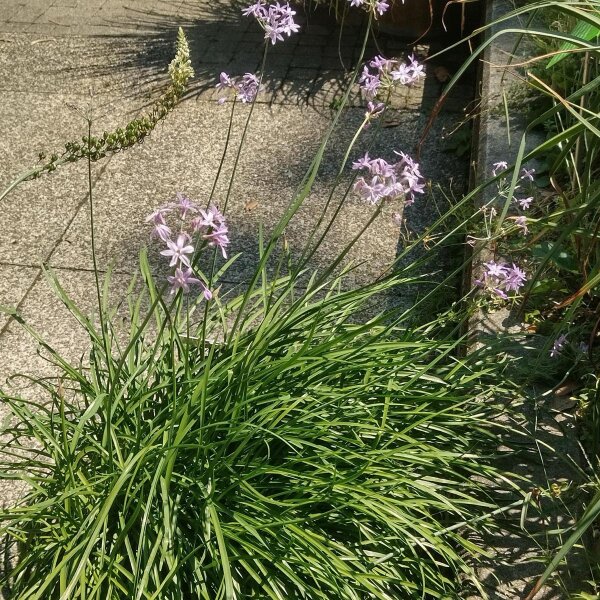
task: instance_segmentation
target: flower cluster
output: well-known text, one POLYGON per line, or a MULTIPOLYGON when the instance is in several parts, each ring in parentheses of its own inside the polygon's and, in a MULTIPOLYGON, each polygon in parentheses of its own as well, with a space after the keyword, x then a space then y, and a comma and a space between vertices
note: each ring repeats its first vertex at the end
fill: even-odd
POLYGON ((379 94, 387 90, 397 82, 403 85, 410 86, 417 82, 420 78, 425 77, 424 68, 415 58, 414 55, 409 55, 407 63, 402 63, 394 59, 386 59, 382 56, 378 55, 370 61, 364 67, 359 81, 360 87, 367 99, 373 99, 379 94))
POLYGON ((277 2, 268 6, 264 0, 257 0, 257 2, 242 10, 242 15, 255 17, 265 32, 265 39, 270 40, 272 44, 285 40, 283 36, 285 33, 288 37, 299 30, 299 25, 294 22, 294 16, 297 12, 292 10, 289 3, 281 4, 277 2))
POLYGON ((228 231, 224 216, 213 204, 204 209, 200 208, 197 204, 182 194, 177 192, 176 200, 156 209, 146 220, 153 225, 153 236, 161 240, 167 247, 159 253, 170 260, 169 266, 175 268, 173 275, 167 278, 171 286, 171 292, 175 293, 180 289, 188 293, 191 284, 197 284, 202 288, 204 297, 209 301, 212 297, 212 293, 201 280, 195 277, 191 259, 196 251, 192 243, 194 234, 212 246, 219 247, 224 258, 227 258, 226 249, 229 244, 228 231))
POLYGON ((380 16, 387 12, 389 8, 389 2, 386 0, 349 0, 351 7, 361 7, 368 11, 371 10, 375 16, 375 17, 380 16))
MULTIPOLYGON (((220 90, 233 90, 237 99, 245 103, 249 103, 253 102, 259 90, 260 86, 258 78, 253 73, 245 73, 242 77, 232 78, 225 72, 221 72, 219 82, 215 87, 220 90)), ((219 98, 218 104, 223 104, 226 100, 226 96, 219 98)))
POLYGON ((393 200, 403 198, 407 206, 414 202, 414 194, 424 192, 424 181, 420 172, 418 163, 403 152, 394 152, 402 158, 397 163, 389 163, 382 158, 370 159, 368 153, 353 163, 352 168, 356 170, 368 169, 368 177, 359 177, 355 183, 353 189, 363 199, 373 204, 386 199, 393 200))
POLYGON ((482 287, 490 291, 499 298, 504 299, 508 298, 507 292, 513 291, 518 293, 525 283, 527 278, 525 272, 514 264, 510 266, 503 262, 492 261, 484 263, 485 269, 482 279, 475 282, 479 287, 482 287))
POLYGON ((564 334, 562 334, 554 341, 552 349, 550 351, 550 358, 556 358, 561 355, 564 349, 567 344, 568 340, 567 336, 564 334))

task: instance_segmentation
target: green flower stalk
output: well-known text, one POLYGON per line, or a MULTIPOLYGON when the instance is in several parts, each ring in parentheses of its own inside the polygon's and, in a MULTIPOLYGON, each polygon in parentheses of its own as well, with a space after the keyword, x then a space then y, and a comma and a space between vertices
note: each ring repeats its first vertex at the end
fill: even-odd
MULTIPOLYGON (((35 179, 46 173, 51 173, 65 163, 75 162, 88 157, 94 162, 109 155, 133 146, 140 142, 152 132, 158 123, 172 111, 184 95, 189 81, 195 75, 191 63, 188 43, 182 28, 179 28, 176 44, 176 53, 168 68, 168 73, 170 77, 170 84, 164 93, 156 102, 149 113, 130 122, 123 128, 118 128, 111 132, 105 132, 100 136, 83 136, 81 141, 66 142, 64 151, 60 155, 56 153, 52 154, 47 162, 21 174, 0 194, 0 201, 22 182, 35 179)), ((40 153, 40 160, 45 159, 45 153, 40 153)))

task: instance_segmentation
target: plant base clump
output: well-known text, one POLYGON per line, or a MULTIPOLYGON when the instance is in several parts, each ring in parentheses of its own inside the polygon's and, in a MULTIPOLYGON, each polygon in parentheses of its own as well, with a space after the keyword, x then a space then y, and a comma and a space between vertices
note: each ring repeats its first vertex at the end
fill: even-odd
POLYGON ((204 332, 177 326, 179 294, 169 307, 161 299, 146 273, 158 333, 148 334, 137 302, 132 305, 132 336, 124 350, 111 334, 110 351, 90 322, 84 319, 92 344, 89 368, 71 365, 52 353, 61 373, 55 384, 41 382, 47 401, 37 404, 2 393, 17 420, 4 431, 2 478, 26 480, 30 487, 19 506, 2 512, 2 533, 20 557, 2 583, 16 599, 89 599, 280 598, 335 599, 455 597, 459 589, 456 572, 470 573, 468 559, 476 549, 464 536, 465 530, 494 508, 472 476, 498 477, 481 452, 490 435, 486 403, 480 403, 486 359, 475 355, 471 364, 449 360, 457 342, 436 340, 425 330, 405 330, 376 321, 352 325, 347 319, 377 292, 395 285, 389 281, 349 292, 310 288, 299 296, 287 282, 256 291, 248 305, 249 318, 217 344, 204 343, 211 324, 239 307, 239 299, 208 302, 204 332))

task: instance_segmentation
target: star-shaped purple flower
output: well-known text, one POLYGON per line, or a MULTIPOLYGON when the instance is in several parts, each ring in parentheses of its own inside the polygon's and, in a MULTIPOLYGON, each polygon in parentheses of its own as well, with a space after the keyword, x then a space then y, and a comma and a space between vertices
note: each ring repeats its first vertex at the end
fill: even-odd
POLYGON ((188 234, 180 233, 175 242, 171 240, 166 241, 168 248, 160 252, 161 255, 171 257, 171 260, 169 266, 175 266, 179 262, 187 267, 191 267, 190 261, 187 255, 194 253, 194 247, 189 243, 190 239, 188 234))

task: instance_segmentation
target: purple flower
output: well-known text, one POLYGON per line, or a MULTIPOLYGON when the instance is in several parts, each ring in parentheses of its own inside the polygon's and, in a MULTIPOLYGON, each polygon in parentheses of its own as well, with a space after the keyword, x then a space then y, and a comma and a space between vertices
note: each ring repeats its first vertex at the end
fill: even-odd
POLYGON ((493 164, 493 168, 492 173, 494 177, 497 175, 498 171, 502 170, 506 170, 509 164, 505 161, 500 161, 493 164))
POLYGON ((522 168, 521 173, 520 179, 527 179, 531 182, 535 181, 534 180, 534 176, 535 170, 534 168, 530 169, 522 168))
POLYGON ((387 199, 394 199, 404 196, 405 206, 413 203, 415 194, 424 192, 424 183, 417 164, 408 156, 403 153, 394 152, 402 158, 397 163, 390 163, 381 158, 370 159, 367 153, 352 164, 352 169, 368 169, 371 176, 370 183, 363 177, 359 178, 354 185, 354 190, 362 198, 371 203, 376 203, 380 200, 387 199))
POLYGON ((278 41, 284 41, 283 33, 280 27, 276 26, 275 28, 268 23, 266 23, 264 27, 265 29, 265 39, 269 39, 273 45, 278 41))
POLYGON ((184 271, 179 267, 177 267, 173 276, 168 276, 167 279, 172 286, 171 293, 175 293, 178 289, 182 289, 184 292, 188 292, 190 284, 199 283, 201 281, 193 277, 193 273, 191 268, 184 271))
POLYGON ((395 62, 394 60, 387 59, 381 55, 378 55, 369 61, 369 66, 380 71, 389 70, 394 66, 395 62))
POLYGON ((408 57, 408 64, 404 63, 399 64, 397 68, 390 71, 390 75, 393 81, 399 81, 401 84, 409 86, 417 82, 421 77, 425 77, 424 68, 415 58, 413 54, 408 57))
POLYGON ((376 118, 384 111, 386 106, 385 103, 379 102, 381 103, 373 103, 372 101, 368 101, 367 106, 367 111, 365 115, 366 119, 371 119, 376 118))
POLYGON ((238 92, 237 99, 245 103, 249 103, 253 102, 259 90, 259 81, 255 74, 245 73, 240 84, 238 85, 237 90, 238 92))
POLYGON ((167 245, 167 249, 160 252, 161 255, 171 257, 171 260, 169 266, 175 266, 178 262, 190 268, 190 261, 187 255, 194 252, 193 246, 189 244, 190 238, 188 234, 184 233, 180 233, 176 241, 166 240, 167 245))
POLYGON ((375 8, 378 14, 382 15, 389 9, 389 5, 386 0, 376 0, 375 4, 375 8))
POLYGON ((188 212, 193 213, 197 212, 198 209, 195 203, 178 191, 176 195, 177 199, 177 202, 173 203, 173 207, 179 209, 181 213, 181 217, 184 221, 188 212))
POLYGON ((265 19, 268 13, 264 3, 263 0, 258 0, 255 4, 251 5, 241 11, 244 16, 253 16, 258 19, 265 19))
MULTIPOLYGON (((259 80, 253 73, 246 73, 242 78, 231 78, 227 73, 223 72, 220 75, 220 80, 216 87, 217 89, 222 90, 232 89, 236 94, 237 99, 245 103, 249 103, 254 100, 259 90, 259 80)), ((218 100, 218 104, 223 104, 227 97, 223 97, 218 100)))
POLYGON ((533 201, 533 197, 527 197, 529 198, 520 199, 516 199, 517 202, 523 210, 529 209, 530 205, 533 201))
POLYGON ((222 252, 223 257, 227 259, 226 248, 230 242, 228 235, 228 229, 226 225, 223 224, 218 227, 207 234, 203 236, 208 242, 210 246, 215 246, 220 248, 222 252))
POLYGON ((288 2, 283 5, 278 2, 267 7, 261 0, 241 11, 246 16, 254 16, 257 20, 265 32, 265 39, 270 40, 272 44, 284 40, 283 34, 289 36, 299 30, 299 25, 295 23, 294 18, 296 11, 292 10, 288 2))
POLYGON ((164 241, 170 240, 171 230, 166 223, 165 216, 171 210, 167 207, 161 207, 155 211, 146 218, 146 222, 150 222, 154 224, 153 235, 164 241))
POLYGON ((505 278, 508 271, 507 267, 505 263, 496 263, 495 261, 491 261, 483 265, 488 269, 484 276, 490 277, 501 278, 505 278))
POLYGON ((417 82, 420 78, 425 76, 423 66, 417 61, 413 55, 408 57, 408 63, 399 63, 394 59, 387 59, 379 54, 369 61, 368 65, 364 66, 359 82, 361 89, 367 98, 372 99, 382 90, 387 90, 397 82, 409 86, 417 82), (376 72, 370 72, 372 68, 376 72))
POLYGON ((200 215, 192 221, 192 226, 195 232, 204 227, 217 229, 225 224, 225 219, 223 215, 216 206, 211 204, 206 210, 200 209, 199 211, 200 215))
POLYGON ((161 207, 157 209, 153 212, 146 218, 146 222, 151 222, 155 224, 165 224, 165 215, 170 212, 170 208, 165 206, 166 207, 161 207))
POLYGON ((362 199, 374 204, 385 197, 386 187, 384 184, 379 182, 377 177, 373 178, 369 185, 364 178, 360 177, 355 183, 353 188, 355 192, 357 192, 362 199))
POLYGON ((153 235, 154 235, 166 243, 170 239, 172 232, 166 223, 157 223, 154 227, 153 231, 153 235))
POLYGON ((399 161, 398 165, 409 169, 412 173, 418 177, 422 177, 421 176, 419 168, 419 164, 414 161, 410 156, 405 153, 401 151, 401 152, 394 151, 395 154, 401 157, 401 161, 399 161))
POLYGON ((562 352, 568 340, 566 334, 562 334, 554 341, 553 346, 550 352, 550 357, 555 358, 559 356, 562 352))
POLYGON ((368 67, 364 65, 362 74, 359 80, 359 84, 364 94, 369 98, 374 98, 377 92, 380 87, 382 82, 377 74, 371 74, 368 67))
POLYGON ((502 299, 508 299, 507 292, 513 291, 518 292, 524 284, 526 280, 526 276, 525 272, 513 263, 511 267, 502 262, 491 261, 482 264, 488 269, 483 272, 483 281, 479 280, 475 282, 475 285, 486 288, 493 294, 502 299))
POLYGON ((218 84, 216 84, 216 88, 221 90, 223 89, 232 88, 234 87, 234 83, 233 81, 227 73, 221 71, 218 84))
POLYGON ((413 80, 412 76, 412 72, 409 66, 404 63, 402 63, 394 70, 390 72, 393 81, 398 81, 404 85, 409 85, 413 80))
POLYGON ((366 168, 370 168, 370 162, 371 162, 369 158, 368 151, 364 156, 360 158, 352 164, 352 169, 354 170, 366 168))
POLYGON ((357 7, 363 5, 365 2, 365 0, 350 0, 350 5, 354 7, 357 7))
POLYGON ((504 286, 507 291, 513 291, 518 292, 525 283, 526 279, 526 275, 524 271, 518 267, 513 263, 512 267, 508 268, 505 277, 504 282, 504 286))
POLYGON ((384 178, 388 179, 394 177, 395 172, 393 166, 383 159, 382 158, 378 158, 370 161, 369 169, 371 174, 384 178))
POLYGON ((523 235, 527 235, 529 231, 527 227, 527 218, 524 216, 519 216, 515 218, 515 224, 520 228, 523 235))
POLYGON ((177 267, 173 276, 167 276, 167 280, 172 286, 170 291, 173 295, 175 293, 181 288, 185 293, 189 292, 189 288, 191 284, 199 284, 203 289, 203 294, 206 300, 209 300, 213 297, 211 292, 200 279, 193 277, 193 272, 191 268, 186 269, 185 271, 178 267, 177 267))

